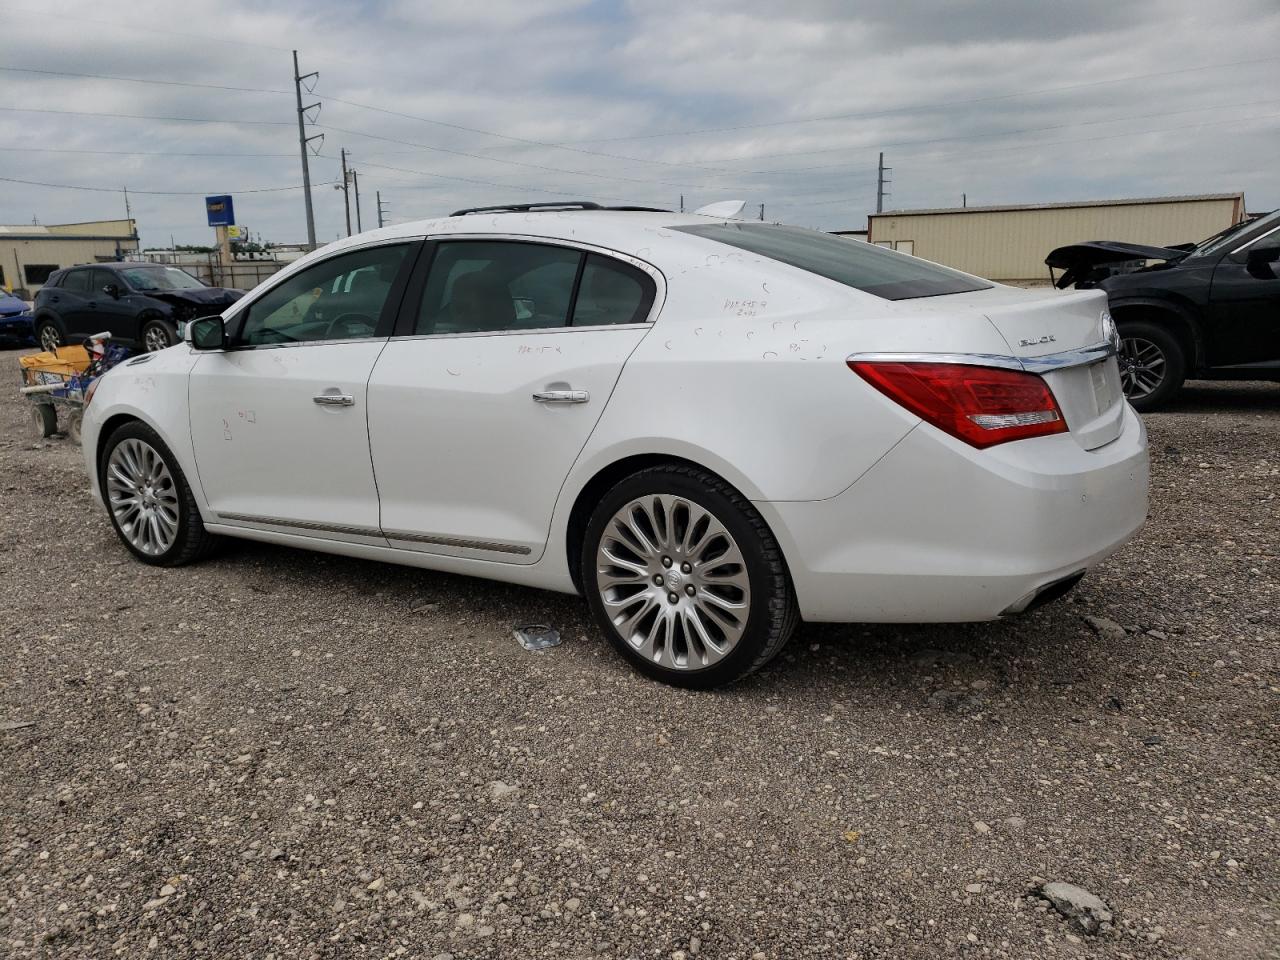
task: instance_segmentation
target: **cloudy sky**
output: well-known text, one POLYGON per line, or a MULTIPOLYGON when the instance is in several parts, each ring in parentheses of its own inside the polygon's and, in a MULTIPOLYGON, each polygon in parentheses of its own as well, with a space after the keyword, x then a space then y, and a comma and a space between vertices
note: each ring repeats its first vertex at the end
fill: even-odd
POLYGON ((321 104, 307 133, 325 135, 311 164, 318 239, 345 234, 338 154, 345 146, 359 175, 364 226, 377 225, 373 194, 380 189, 393 223, 485 203, 572 198, 675 207, 732 198, 765 205, 767 218, 832 229, 862 227, 874 206, 877 153, 883 149, 893 182, 885 208, 971 205, 1243 191, 1251 211, 1280 207, 1280 6, 1273 0, 919 2, 912 0, 311 0, 305 3, 70 2, 66 0, 0 0, 0 223, 61 222, 123 217, 125 185, 146 245, 213 242, 202 211, 204 193, 233 193, 239 222, 277 242, 306 239, 290 50, 298 48, 303 72, 320 71, 307 101, 321 104))

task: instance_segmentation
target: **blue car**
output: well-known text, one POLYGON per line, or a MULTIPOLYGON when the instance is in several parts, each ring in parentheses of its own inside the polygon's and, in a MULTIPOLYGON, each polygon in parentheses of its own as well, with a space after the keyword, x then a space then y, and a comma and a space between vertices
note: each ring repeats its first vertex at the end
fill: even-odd
POLYGON ((20 347, 35 345, 33 317, 30 309, 25 302, 12 294, 0 289, 0 347, 20 347))

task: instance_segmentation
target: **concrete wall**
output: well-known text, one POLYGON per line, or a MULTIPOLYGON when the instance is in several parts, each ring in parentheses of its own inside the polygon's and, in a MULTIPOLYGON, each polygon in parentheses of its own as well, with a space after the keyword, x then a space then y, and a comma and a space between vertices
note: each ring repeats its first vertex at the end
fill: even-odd
POLYGON ((1206 198, 1166 198, 1157 200, 1014 208, 969 208, 923 212, 901 211, 870 215, 870 240, 986 278, 1008 281, 1047 280, 1046 255, 1056 247, 1089 240, 1114 240, 1160 246, 1201 240, 1241 220, 1244 214, 1243 195, 1232 194, 1206 198))

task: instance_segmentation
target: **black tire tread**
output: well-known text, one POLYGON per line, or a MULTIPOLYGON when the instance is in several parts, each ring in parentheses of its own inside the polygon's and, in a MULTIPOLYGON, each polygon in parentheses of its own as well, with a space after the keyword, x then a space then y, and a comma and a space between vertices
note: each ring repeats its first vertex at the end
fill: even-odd
MULTIPOLYGON (((157 557, 142 555, 125 542, 126 547, 140 560, 151 565, 170 567, 178 567, 199 561, 210 554, 218 545, 220 538, 205 529, 197 503, 183 472, 172 452, 156 432, 140 420, 132 420, 117 427, 102 446, 99 461, 99 482, 105 498, 105 467, 109 454, 119 439, 126 439, 121 435, 137 436, 153 446, 164 458, 177 487, 182 507, 180 514, 181 523, 177 542, 169 554, 157 557)), ((114 528, 114 519, 110 519, 114 528)))
MULTIPOLYGON (((722 479, 698 467, 676 464, 663 464, 642 469, 620 480, 600 499, 605 500, 622 485, 651 477, 655 479, 678 476, 698 484, 723 497, 739 512, 758 537, 769 582, 763 585, 770 598, 766 609, 769 623, 766 640, 754 659, 717 685, 728 685, 739 681, 762 668, 781 652, 793 634, 800 620, 800 613, 782 551, 764 519, 749 501, 738 490, 722 479)), ((586 550, 584 545, 583 589, 594 589, 586 574, 593 566, 585 561, 586 550)), ((683 685, 697 685, 687 682, 698 675, 690 673, 689 677, 671 675, 668 680, 683 685)))

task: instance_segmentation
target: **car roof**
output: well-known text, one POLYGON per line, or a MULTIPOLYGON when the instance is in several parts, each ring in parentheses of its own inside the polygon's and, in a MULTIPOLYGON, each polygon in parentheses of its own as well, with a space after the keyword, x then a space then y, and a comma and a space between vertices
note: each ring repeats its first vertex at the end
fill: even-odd
POLYGON ((406 222, 378 229, 340 240, 323 248, 331 252, 376 241, 429 236, 465 235, 470 236, 487 234, 572 241, 626 253, 645 260, 648 251, 671 244, 699 244, 707 241, 685 233, 673 232, 671 228, 729 222, 722 218, 690 214, 601 208, 585 209, 520 210, 511 212, 479 212, 406 222))

